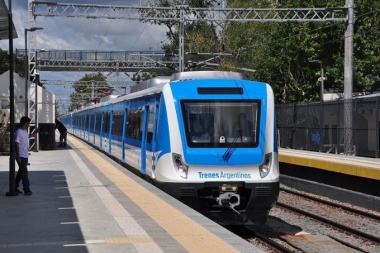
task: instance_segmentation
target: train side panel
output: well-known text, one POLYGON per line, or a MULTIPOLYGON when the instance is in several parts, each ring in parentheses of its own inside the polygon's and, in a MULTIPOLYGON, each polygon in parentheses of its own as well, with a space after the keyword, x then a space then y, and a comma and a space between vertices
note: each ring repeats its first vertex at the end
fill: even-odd
MULTIPOLYGON (((276 128, 273 91, 268 84, 237 79, 228 79, 230 73, 224 72, 217 78, 192 78, 192 73, 185 73, 189 76, 183 80, 168 82, 156 88, 152 88, 129 95, 116 101, 101 104, 66 115, 63 119, 70 132, 127 164, 146 178, 171 195, 222 224, 261 224, 265 222, 270 209, 277 201, 279 190, 278 146, 276 128)), ((210 73, 201 73, 204 77, 210 73)))

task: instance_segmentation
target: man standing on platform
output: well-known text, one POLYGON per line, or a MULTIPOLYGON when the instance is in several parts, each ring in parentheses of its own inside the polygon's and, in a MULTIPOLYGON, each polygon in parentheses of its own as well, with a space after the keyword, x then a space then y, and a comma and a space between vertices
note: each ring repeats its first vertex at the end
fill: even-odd
POLYGON ((58 146, 59 147, 64 147, 66 146, 67 138, 67 130, 65 126, 64 126, 62 122, 61 122, 57 119, 55 119, 55 129, 58 129, 59 133, 60 131, 60 136, 59 138, 60 142, 58 146))
POLYGON ((30 123, 31 119, 25 116, 20 119, 20 127, 15 133, 15 158, 17 163, 19 167, 16 177, 15 181, 16 191, 19 193, 23 193, 18 189, 20 181, 22 181, 24 193, 24 195, 32 195, 32 192, 29 187, 28 170, 27 171, 28 159, 28 138, 33 137, 39 132, 37 128, 32 134, 28 134, 28 130, 30 123))

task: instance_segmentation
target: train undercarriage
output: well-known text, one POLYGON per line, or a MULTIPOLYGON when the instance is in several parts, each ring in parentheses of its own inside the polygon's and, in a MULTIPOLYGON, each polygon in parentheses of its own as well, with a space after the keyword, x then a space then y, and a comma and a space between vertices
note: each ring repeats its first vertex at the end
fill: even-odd
POLYGON ((278 198, 279 192, 279 183, 256 183, 234 182, 207 182, 203 183, 180 184, 174 183, 155 183, 158 187, 187 205, 200 212, 211 219, 223 225, 250 225, 254 224, 259 225, 266 222, 270 209, 274 206, 278 198))

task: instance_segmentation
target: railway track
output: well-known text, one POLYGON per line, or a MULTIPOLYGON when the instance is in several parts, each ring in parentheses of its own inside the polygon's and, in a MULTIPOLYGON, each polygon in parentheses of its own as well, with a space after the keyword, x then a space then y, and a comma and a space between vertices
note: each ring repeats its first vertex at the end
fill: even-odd
POLYGON ((344 245, 352 250, 352 252, 380 252, 380 241, 379 236, 380 216, 374 212, 372 213, 363 209, 347 206, 347 204, 341 204, 315 196, 290 189, 282 188, 278 204, 274 207, 269 216, 267 224, 259 226, 257 225, 244 227, 240 226, 226 228, 243 238, 249 241, 267 252, 310 252, 307 247, 323 248, 325 244, 333 243, 331 250, 325 251, 312 251, 315 252, 334 252, 334 249, 339 250, 344 245), (302 242, 304 247, 297 246, 297 241, 302 242), (316 242, 314 238, 323 238, 321 242, 316 242), (369 231, 360 231, 364 227, 369 231), (362 224, 372 224, 372 229, 371 226, 362 224), (340 219, 333 217, 338 215, 340 219))
POLYGON ((297 191, 292 190, 284 187, 280 187, 280 190, 284 192, 299 196, 303 198, 307 199, 335 207, 355 214, 363 216, 367 218, 371 218, 376 220, 380 220, 380 215, 375 214, 360 210, 361 209, 354 208, 341 204, 323 199, 315 197, 309 194, 304 193, 297 191))
POLYGON ((243 226, 225 226, 225 228, 236 234, 246 240, 247 240, 256 245, 259 244, 263 249, 268 251, 269 252, 294 253, 295 249, 290 245, 289 246, 288 244, 286 248, 283 244, 278 243, 277 241, 262 233, 257 232, 256 229, 243 226))
POLYGON ((372 213, 359 207, 357 208, 336 202, 324 199, 323 197, 313 196, 309 194, 282 188, 278 202, 269 215, 268 222, 264 225, 258 226, 258 225, 242 227, 243 226, 227 226, 226 228, 243 238, 249 241, 267 252, 310 252, 310 248, 324 248, 326 244, 332 243, 328 251, 311 251, 314 252, 336 252, 333 250, 346 250, 354 252, 364 252, 369 253, 380 252, 380 240, 379 236, 380 216, 374 212, 372 213), (303 246, 297 245, 297 241, 301 242, 303 246), (370 230, 366 231, 362 231, 363 227, 370 230), (333 216, 338 216, 342 219, 337 219, 333 216), (372 224, 367 226, 362 224, 372 224), (323 241, 318 241, 320 237, 323 241), (316 242, 314 238, 318 238, 316 242), (344 248, 344 245, 349 248, 344 248))
POLYGON ((263 234, 255 232, 254 233, 255 237, 262 242, 275 250, 279 252, 286 253, 293 253, 296 252, 292 249, 287 248, 281 244, 272 239, 268 237, 263 234))
MULTIPOLYGON (((345 233, 350 233, 356 236, 358 236, 367 241, 370 241, 375 244, 380 244, 380 239, 377 237, 367 233, 365 233, 359 230, 344 225, 322 217, 302 210, 286 204, 279 202, 276 204, 279 206, 298 213, 307 216, 324 223, 328 225, 338 229, 345 233)), ((334 239, 338 239, 340 242, 345 244, 345 245, 358 250, 362 251, 359 247, 343 241, 338 238, 334 238, 334 239)))
MULTIPOLYGON (((285 212, 293 212, 299 215, 300 219, 306 219, 302 217, 308 217, 322 224, 327 228, 320 234, 326 234, 331 238, 349 247, 361 252, 378 252, 380 249, 379 229, 376 228, 380 226, 380 216, 369 211, 365 211, 327 200, 289 189, 281 188, 280 198, 276 205, 276 207, 286 210, 285 212), (370 250, 363 249, 362 245, 367 245, 370 250), (335 236, 330 229, 337 231, 335 236), (346 237, 352 238, 348 240, 346 237)), ((308 230, 311 228, 305 227, 304 229, 308 230)))

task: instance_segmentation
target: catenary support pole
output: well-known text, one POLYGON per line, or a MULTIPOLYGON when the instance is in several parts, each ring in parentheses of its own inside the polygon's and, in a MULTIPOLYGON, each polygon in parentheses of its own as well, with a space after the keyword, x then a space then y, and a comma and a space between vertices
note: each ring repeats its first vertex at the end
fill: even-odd
POLYGON ((10 81, 9 87, 10 91, 10 149, 9 172, 9 190, 6 194, 6 196, 16 196, 19 194, 15 190, 15 141, 14 134, 15 130, 14 121, 14 79, 13 70, 14 72, 13 55, 13 28, 12 23, 13 25, 12 14, 12 0, 8 0, 8 18, 9 40, 9 49, 10 81))
POLYGON ((344 77, 344 154, 348 155, 352 155, 354 152, 353 146, 352 123, 352 101, 353 79, 353 37, 354 33, 353 29, 354 21, 354 0, 346 0, 347 14, 347 24, 345 34, 345 40, 344 77))
POLYGON ((25 28, 24 30, 25 42, 25 53, 24 57, 25 65, 25 101, 25 111, 24 115, 28 115, 29 108, 28 107, 28 96, 29 98, 28 89, 29 89, 28 84, 29 75, 28 64, 29 66, 28 59, 28 54, 27 41, 27 37, 28 29, 25 28))

